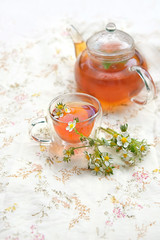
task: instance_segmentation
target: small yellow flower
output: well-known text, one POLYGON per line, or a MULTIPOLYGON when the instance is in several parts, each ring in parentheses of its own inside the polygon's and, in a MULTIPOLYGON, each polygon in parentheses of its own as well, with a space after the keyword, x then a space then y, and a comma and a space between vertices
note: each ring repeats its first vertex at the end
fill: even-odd
POLYGON ((143 144, 140 149, 142 152, 145 151, 145 146, 143 144))
POLYGON ((58 118, 63 117, 63 113, 59 110, 57 111, 55 111, 54 116, 56 118, 58 118))
POLYGON ((86 153, 85 158, 89 161, 90 160, 90 156, 87 154, 86 153))
POLYGON ((148 146, 144 144, 143 143, 140 147, 140 150, 142 155, 146 155, 148 150, 148 146))
POLYGON ((121 141, 123 144, 127 142, 127 138, 123 137, 122 136, 121 141))
POLYGON ((95 166, 94 170, 95 172, 99 172, 99 167, 95 166))
POLYGON ((105 169, 106 173, 111 173, 112 172, 112 168, 110 167, 108 167, 105 169))
POLYGON ((66 156, 70 156, 70 151, 68 150, 66 150, 65 154, 66 156))
POLYGON ((109 159, 110 159, 108 155, 107 154, 104 158, 105 161, 109 161, 109 159))
POLYGON ((129 136, 127 132, 123 133, 122 132, 122 136, 120 135, 118 135, 117 140, 117 145, 124 148, 127 148, 130 142, 131 142, 131 138, 129 136))
POLYGON ((67 125, 66 130, 68 130, 70 132, 75 128, 76 124, 76 120, 73 120, 73 123, 72 121, 68 122, 68 127, 67 125))
POLYGON ((71 111, 68 107, 64 107, 64 112, 66 113, 70 113, 71 111))
POLYGON ((98 157, 95 161, 96 162, 100 161, 99 160, 98 157))
POLYGON ((115 138, 119 137, 117 136, 119 135, 115 133, 113 136, 115 138))
POLYGON ((61 110, 64 108, 63 104, 60 104, 56 107, 61 110))

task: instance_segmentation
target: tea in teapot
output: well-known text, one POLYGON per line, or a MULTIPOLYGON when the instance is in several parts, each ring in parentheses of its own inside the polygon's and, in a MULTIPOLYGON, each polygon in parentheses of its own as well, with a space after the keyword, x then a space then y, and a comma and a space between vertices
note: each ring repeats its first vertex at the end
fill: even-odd
POLYGON ((147 70, 147 65, 141 54, 135 49, 134 41, 131 36, 124 32, 116 29, 115 23, 110 23, 106 26, 106 30, 96 33, 87 40, 86 45, 86 49, 84 42, 80 42, 74 45, 77 47, 76 52, 77 56, 79 54, 78 47, 80 47, 82 51, 78 57, 75 66, 75 78, 77 85, 77 90, 81 92, 85 92, 89 94, 94 96, 99 99, 102 105, 103 109, 108 109, 121 104, 127 103, 133 101, 139 104, 145 104, 151 100, 155 97, 156 91, 154 83, 150 75, 147 70), (145 98, 139 100, 138 96, 142 89, 146 88, 145 98))

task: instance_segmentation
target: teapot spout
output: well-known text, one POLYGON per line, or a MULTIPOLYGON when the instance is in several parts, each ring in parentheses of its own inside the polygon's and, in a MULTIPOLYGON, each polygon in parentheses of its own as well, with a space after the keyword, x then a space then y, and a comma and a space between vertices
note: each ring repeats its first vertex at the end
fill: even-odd
POLYGON ((82 51, 86 49, 86 44, 81 35, 76 28, 72 25, 71 24, 70 28, 67 29, 69 33, 74 44, 75 52, 76 57, 78 57, 82 51))

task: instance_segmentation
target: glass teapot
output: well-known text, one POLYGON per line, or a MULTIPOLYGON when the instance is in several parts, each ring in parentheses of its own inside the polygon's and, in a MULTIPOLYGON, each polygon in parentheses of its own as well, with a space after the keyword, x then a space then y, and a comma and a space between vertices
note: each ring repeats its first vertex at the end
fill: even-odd
POLYGON ((154 83, 150 75, 147 70, 147 64, 139 52, 135 48, 134 41, 131 36, 124 32, 116 29, 115 23, 107 23, 106 30, 96 33, 88 39, 86 43, 81 41, 81 37, 76 29, 72 29, 72 38, 74 41, 77 59, 75 66, 75 78, 77 85, 77 91, 84 92, 94 96, 99 99, 104 110, 114 106, 130 102, 132 101, 142 105, 153 99, 156 95, 156 91, 154 83), (143 94, 139 94, 142 90, 143 94), (77 40, 74 39, 76 35, 77 40))

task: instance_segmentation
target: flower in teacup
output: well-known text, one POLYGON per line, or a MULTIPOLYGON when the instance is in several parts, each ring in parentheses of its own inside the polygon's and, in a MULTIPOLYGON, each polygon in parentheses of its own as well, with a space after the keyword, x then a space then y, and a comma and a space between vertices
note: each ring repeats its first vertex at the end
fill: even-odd
POLYGON ((61 102, 57 104, 56 107, 57 109, 62 110, 64 109, 65 105, 66 104, 64 104, 61 102))
POLYGON ((124 132, 120 135, 118 135, 117 140, 117 145, 124 148, 127 148, 130 142, 131 142, 131 138, 130 138, 128 133, 126 132, 124 132))
POLYGON ((70 113, 71 111, 66 105, 64 108, 64 112, 66 113, 70 113))
POLYGON ((75 120, 68 122, 68 127, 67 125, 66 130, 68 130, 70 132, 75 128, 76 124, 76 120, 75 120))
POLYGON ((52 113, 54 114, 54 118, 58 118, 63 117, 63 113, 59 110, 56 110, 52 113))

